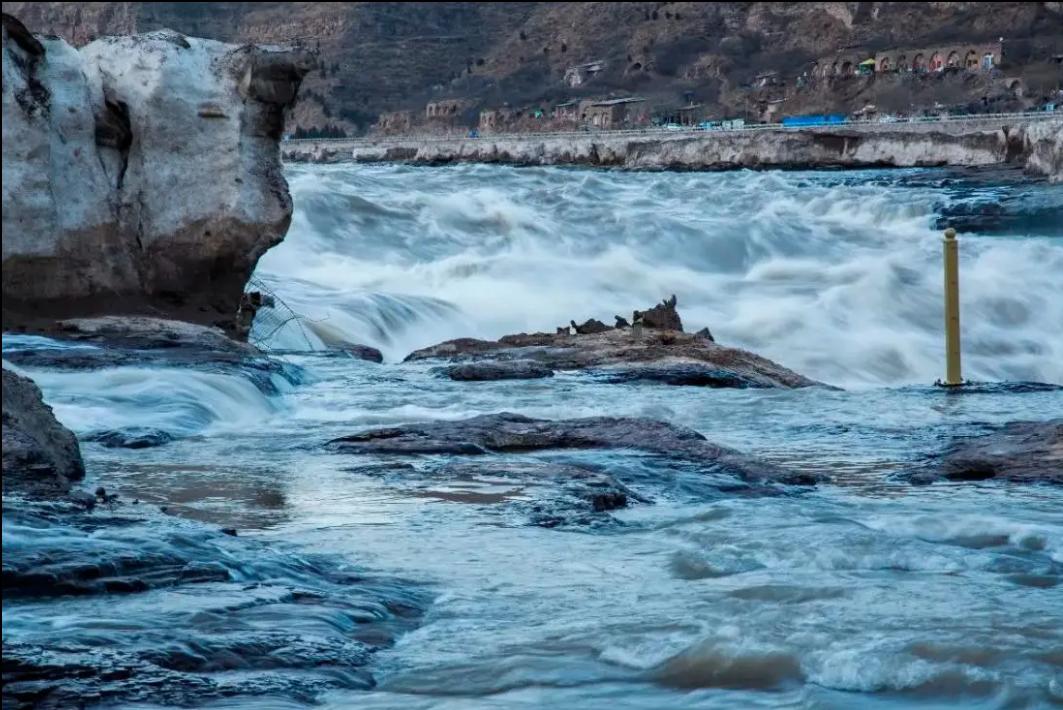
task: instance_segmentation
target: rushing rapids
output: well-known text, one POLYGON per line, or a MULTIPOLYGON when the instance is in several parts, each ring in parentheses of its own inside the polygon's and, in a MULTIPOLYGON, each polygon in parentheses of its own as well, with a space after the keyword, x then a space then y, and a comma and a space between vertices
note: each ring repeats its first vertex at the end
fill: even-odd
POLYGON ((628 173, 549 168, 358 166, 290 167, 295 213, 291 233, 259 262, 256 281, 275 295, 277 313, 261 312, 252 336, 272 357, 148 351, 121 343, 4 335, 4 365, 34 378, 57 417, 80 438, 88 490, 106 489, 94 512, 4 498, 4 702, 67 708, 74 699, 101 706, 453 708, 888 707, 1034 707, 1063 702, 1063 491, 1057 483, 951 480, 934 468, 958 438, 1022 432, 1007 422, 1052 420, 1063 411, 1063 198, 1050 185, 944 172, 628 173), (437 362, 403 359, 412 351, 458 337, 492 338, 630 312, 676 293, 687 332, 708 326, 717 342, 754 351, 830 387, 717 389, 620 380, 563 369, 533 380, 470 381, 439 376, 437 362), (940 228, 961 228, 965 375, 990 384, 955 393, 930 387, 942 365, 940 228), (379 347, 384 365, 349 356, 344 346, 379 347), (735 461, 779 476, 742 475, 735 461))

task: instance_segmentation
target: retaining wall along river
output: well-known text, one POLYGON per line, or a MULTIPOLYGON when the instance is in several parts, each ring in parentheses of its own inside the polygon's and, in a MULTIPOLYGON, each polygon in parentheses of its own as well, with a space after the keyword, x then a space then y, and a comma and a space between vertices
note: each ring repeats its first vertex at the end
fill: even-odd
POLYGON ((834 127, 790 128, 757 126, 735 131, 668 131, 660 130, 483 136, 475 138, 427 136, 348 140, 334 139, 287 141, 282 148, 284 159, 294 162, 380 162, 405 161, 426 164, 469 162, 532 165, 579 165, 641 169, 838 168, 1019 165, 1038 175, 1061 179, 1060 155, 1063 151, 1063 118, 1033 114, 1019 114, 976 119, 892 124, 866 123, 834 127))

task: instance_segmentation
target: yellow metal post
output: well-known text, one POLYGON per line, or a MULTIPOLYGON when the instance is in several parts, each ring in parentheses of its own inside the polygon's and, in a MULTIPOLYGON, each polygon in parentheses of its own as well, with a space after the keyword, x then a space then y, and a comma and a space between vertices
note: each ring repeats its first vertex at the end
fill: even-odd
POLYGON ((958 258, 958 243, 955 230, 950 228, 945 231, 943 240, 944 266, 946 353, 946 377, 940 384, 946 386, 957 386, 963 384, 961 369, 960 320, 958 258))

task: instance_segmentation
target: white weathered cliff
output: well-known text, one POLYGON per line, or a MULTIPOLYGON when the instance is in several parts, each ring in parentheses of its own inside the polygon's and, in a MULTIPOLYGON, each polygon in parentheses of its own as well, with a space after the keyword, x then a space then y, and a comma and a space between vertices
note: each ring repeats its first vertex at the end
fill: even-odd
POLYGON ((1063 182, 1063 120, 1056 122, 1048 122, 1031 126, 1024 132, 1024 152, 1028 155, 1026 165, 1029 172, 1047 177, 1053 183, 1063 182))
POLYGON ((276 47, 236 46, 162 31, 136 36, 102 38, 76 51, 58 38, 33 37, 14 17, 3 16, 3 327, 37 326, 53 318, 105 314, 149 313, 232 329, 243 289, 260 255, 283 238, 293 209, 277 152, 285 115, 310 64, 302 52, 276 47))

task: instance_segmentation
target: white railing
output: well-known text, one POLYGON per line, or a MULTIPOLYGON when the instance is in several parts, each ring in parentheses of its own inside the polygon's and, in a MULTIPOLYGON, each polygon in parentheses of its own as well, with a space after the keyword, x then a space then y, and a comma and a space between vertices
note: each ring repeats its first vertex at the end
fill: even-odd
POLYGON ((580 130, 481 134, 473 137, 466 134, 445 136, 430 134, 343 138, 302 138, 285 140, 284 144, 303 144, 326 143, 343 144, 353 147, 403 144, 408 143, 511 140, 523 140, 547 138, 597 138, 656 135, 687 136, 718 133, 751 132, 768 130, 783 131, 817 130, 821 129, 874 128, 886 130, 910 125, 999 123, 1013 121, 1063 120, 1063 111, 1049 112, 1048 111, 918 117, 885 121, 878 119, 850 120, 843 123, 823 123, 810 125, 786 126, 780 123, 749 124, 739 127, 718 127, 706 128, 692 127, 672 128, 655 126, 651 127, 611 130, 580 130))

